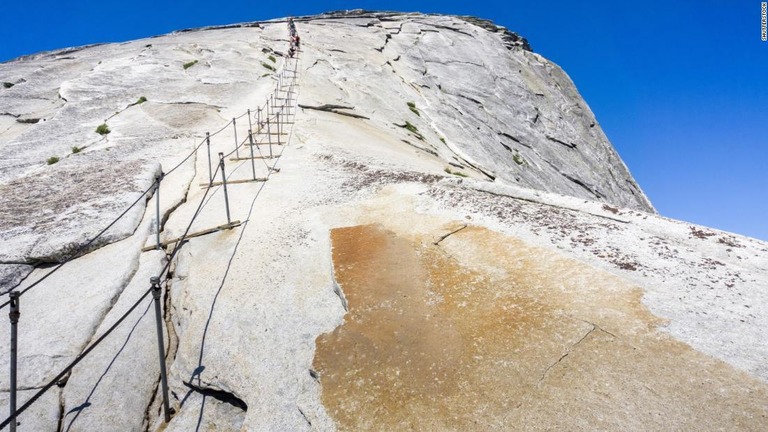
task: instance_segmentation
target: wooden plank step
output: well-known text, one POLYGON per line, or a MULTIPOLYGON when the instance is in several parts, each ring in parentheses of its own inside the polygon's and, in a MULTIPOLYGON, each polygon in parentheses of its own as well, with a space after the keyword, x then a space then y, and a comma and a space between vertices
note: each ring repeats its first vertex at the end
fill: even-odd
MULTIPOLYGON (((258 136, 262 135, 266 136, 267 135, 278 135, 278 132, 276 132, 276 128, 275 126, 275 131, 269 131, 269 132, 264 130, 256 131, 252 131, 252 135, 254 136, 258 136)), ((288 135, 288 133, 286 132, 281 132, 280 134, 281 136, 288 135)))
MULTIPOLYGON (((257 136, 262 134, 267 135, 267 130, 263 130, 259 129, 261 130, 255 130, 251 131, 251 135, 257 136)), ((291 125, 295 123, 285 123, 281 122, 281 125, 291 125)), ((286 135, 289 133, 283 132, 282 131, 281 135, 286 135)), ((278 133, 276 132, 271 132, 272 135, 276 135, 278 133)), ((275 124, 275 126, 275 131, 277 128, 275 124)))
POLYGON ((264 132, 259 132, 258 135, 276 135, 285 136, 290 134, 283 132, 282 132, 278 134, 277 132, 272 132, 262 131, 264 132))
MULTIPOLYGON (((254 142, 253 146, 267 146, 271 145, 278 146, 282 146, 286 144, 286 143, 283 142, 279 143, 275 142, 271 143, 265 142, 258 143, 260 142, 254 142)), ((250 143, 246 143, 245 146, 251 146, 251 144, 250 143)))
MULTIPOLYGON (((255 180, 251 179, 231 180, 227 181, 227 185, 234 184, 239 184, 253 182, 265 182, 269 179, 265 178, 257 178, 255 180)), ((206 183, 200 184, 201 188, 206 189, 204 188, 219 186, 223 184, 222 182, 218 181, 210 184, 206 183)))
POLYGON ((249 157, 240 157, 230 158, 230 161, 241 161, 255 159, 275 159, 280 157, 280 155, 276 155, 272 156, 254 156, 253 158, 249 157))
MULTIPOLYGON (((225 230, 231 229, 241 225, 241 222, 238 220, 230 223, 201 231, 189 234, 184 238, 185 240, 209 234, 220 231, 225 230)), ((161 242, 160 244, 163 248, 171 244, 179 242, 183 237, 178 237, 173 239, 161 242)), ((141 252, 145 252, 149 251, 154 250, 158 247, 155 245, 143 247, 141 252)))
MULTIPOLYGON (((256 150, 259 151, 264 152, 269 150, 264 148, 266 147, 270 147, 269 143, 265 142, 263 143, 254 143, 253 147, 256 147, 256 150)), ((281 143, 279 144, 275 142, 275 143, 270 144, 273 146, 277 147, 281 147, 285 145, 287 143, 281 143)), ((250 147, 250 144, 246 145, 250 147)), ((277 149, 275 149, 275 152, 277 152, 277 149)))

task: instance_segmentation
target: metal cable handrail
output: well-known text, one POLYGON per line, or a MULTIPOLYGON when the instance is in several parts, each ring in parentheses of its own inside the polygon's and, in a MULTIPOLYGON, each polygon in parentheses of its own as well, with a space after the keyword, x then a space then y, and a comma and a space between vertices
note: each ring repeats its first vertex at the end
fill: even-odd
MULTIPOLYGON (((0 423, 0 430, 7 426, 63 378, 118 327, 146 298, 154 290, 160 290, 158 280, 164 280, 167 288, 167 279, 162 279, 167 273, 173 260, 183 245, 194 223, 200 215, 206 199, 212 188, 208 187, 201 198, 197 208, 183 234, 176 243, 172 251, 167 257, 167 261, 157 277, 152 277, 152 286, 114 323, 94 342, 83 351, 55 377, 38 390, 35 394, 10 416, 0 423)), ((126 209, 112 222, 87 243, 81 247, 51 271, 16 295, 15 300, 34 287, 38 285, 66 264, 76 258, 116 223, 121 219, 152 190, 159 187, 164 175, 161 175, 126 209)), ((210 137, 219 133, 235 121, 233 120, 213 134, 209 135, 198 144, 191 153, 169 171, 165 176, 170 175, 198 151, 202 144, 209 141, 210 137)), ((253 131, 249 129, 249 138, 237 145, 226 157, 230 156, 251 139, 253 131)), ((164 355, 161 348, 161 368, 163 385, 166 386, 165 380, 164 355)), ((223 166, 223 158, 211 176, 211 181, 223 166)), ((162 348, 162 331, 158 321, 158 342, 162 348)), ((169 417, 166 393, 164 402, 166 422, 169 417)), ((160 313, 158 300, 159 292, 154 293, 157 314, 160 313)), ((264 162, 269 169, 267 177, 271 176, 278 161, 271 167, 264 162)), ((289 96, 295 83, 296 75, 294 69, 294 75, 289 88, 289 96)), ((277 121, 285 106, 281 106, 280 112, 275 114, 277 121)), ((0 309, 10 304, 12 300, 0 305, 0 309)), ((250 216, 258 193, 251 204, 250 216)), ((288 141, 294 132, 292 126, 288 141)), ((284 62, 282 74, 287 66, 284 62)), ((280 151, 280 156, 284 151, 284 146, 280 151)), ((261 150, 256 144, 257 149, 261 155, 261 150)), ((236 118, 242 118, 247 112, 236 118)), ((267 100, 265 108, 270 104, 267 100)), ((226 189, 226 174, 224 185, 226 189)), ((167 394, 167 387, 163 389, 167 394)), ((19 307, 17 302, 14 307, 19 307)))

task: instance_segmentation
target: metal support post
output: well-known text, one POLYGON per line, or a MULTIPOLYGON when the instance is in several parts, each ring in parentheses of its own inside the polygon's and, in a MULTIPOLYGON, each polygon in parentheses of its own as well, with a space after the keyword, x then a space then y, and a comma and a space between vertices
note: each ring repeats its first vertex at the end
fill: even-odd
POLYGON ((237 135, 236 118, 233 118, 232 121, 234 131, 235 147, 236 157, 239 158, 239 145, 237 137, 237 135))
POLYGON ((250 148, 251 160, 253 176, 253 180, 256 180, 255 172, 254 147, 253 132, 252 127, 251 116, 251 112, 248 108, 247 113, 249 121, 249 126, 248 133, 250 148))
POLYGON ((280 113, 279 111, 276 115, 277 131, 277 144, 280 145, 281 130, 280 117, 280 113))
POLYGON ((163 320, 160 303, 161 288, 160 285, 160 278, 154 275, 150 280, 152 287, 152 293, 154 300, 158 345, 158 349, 160 364, 161 381, 163 400, 164 419, 166 423, 170 422, 170 413, 166 367, 165 362, 165 356, 164 339, 162 327, 163 320))
POLYGON ((206 131, 206 139, 208 154, 209 177, 209 185, 212 184, 213 180, 212 167, 211 161, 210 140, 210 133, 206 131))
POLYGON ((230 211, 229 206, 228 198, 227 185, 225 171, 224 154, 220 152, 219 154, 220 164, 220 168, 222 176, 222 182, 224 194, 226 211, 227 217, 227 224, 231 223, 230 211))
POLYGON ((250 132, 249 130, 249 139, 250 147, 251 161, 253 176, 253 180, 255 181, 256 180, 255 169, 255 164, 254 147, 254 143, 251 130, 250 132))
POLYGON ((269 149, 270 159, 272 158, 272 147, 271 132, 270 121, 268 117, 267 120, 267 132, 269 149))
POLYGON ((161 249, 160 233, 161 229, 160 210, 160 187, 164 174, 162 173, 156 177, 156 188, 155 192, 156 196, 156 249, 161 249))
POLYGON ((290 111, 290 105, 292 100, 293 88, 293 83, 291 83, 288 87, 288 89, 286 95, 286 105, 289 109, 289 113, 290 111))
POLYGON ((10 430, 12 432, 16 432, 17 421, 16 416, 17 390, 17 327, 20 315, 19 306, 19 301, 20 293, 17 291, 13 291, 9 294, 10 300, 10 311, 9 316, 11 325, 10 368, 10 430))

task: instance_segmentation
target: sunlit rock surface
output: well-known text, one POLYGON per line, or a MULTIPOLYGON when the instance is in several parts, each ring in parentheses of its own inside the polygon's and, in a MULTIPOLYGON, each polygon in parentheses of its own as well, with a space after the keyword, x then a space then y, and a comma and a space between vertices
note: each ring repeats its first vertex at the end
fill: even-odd
MULTIPOLYGON (((79 250, 82 254, 21 297, 19 385, 21 404, 85 349, 149 289, 149 278, 162 270, 176 243, 156 251, 155 177, 164 172, 160 190, 160 240, 166 242, 228 223, 223 187, 204 188, 224 153, 230 218, 243 224, 184 241, 163 279, 163 321, 173 420, 163 423, 154 314, 148 295, 122 325, 20 418, 20 430, 208 430, 515 429, 518 425, 572 430, 705 429, 764 430, 767 418, 768 245, 761 241, 659 217, 605 137, 589 109, 563 71, 531 50, 522 37, 480 19, 355 11, 296 19, 303 46, 298 59, 287 60, 288 31, 284 20, 182 32, 144 40, 39 54, 0 65, 0 104, 0 147, 7 156, 0 159, 0 292, 29 287, 79 250), (248 138, 248 108, 254 131, 269 96, 282 117, 278 146, 255 145, 252 165, 249 146, 234 147, 248 138), (134 202, 139 203, 86 250, 84 245, 134 202), (205 133, 212 133, 210 172, 205 133), (102 123, 111 130, 104 136, 95 131, 102 123)), ((9 378, 0 375, 0 412, 7 413, 9 378)), ((0 361, 8 371, 8 342, 2 343, 0 361)), ((9 321, 0 319, 0 334, 9 335, 9 321)))
POLYGON ((753 428, 768 418, 765 383, 701 353, 655 330, 662 320, 650 314, 640 301, 641 291, 625 281, 542 248, 483 229, 461 225, 446 226, 443 236, 392 232, 379 225, 366 225, 332 230, 334 272, 350 306, 343 325, 318 339, 315 367, 323 387, 323 402, 343 430, 502 430, 554 428, 568 430, 651 430, 753 428), (685 403, 669 403, 681 397, 685 403))

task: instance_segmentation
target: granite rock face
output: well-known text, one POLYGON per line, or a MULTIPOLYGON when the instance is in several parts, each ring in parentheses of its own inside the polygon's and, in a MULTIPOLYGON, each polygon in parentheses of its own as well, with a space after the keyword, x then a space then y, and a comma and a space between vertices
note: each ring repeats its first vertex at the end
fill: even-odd
POLYGON ((0 161, 0 235, 5 246, 0 253, 0 262, 29 263, 61 262, 106 227, 132 203, 139 200, 137 206, 95 243, 95 248, 126 237, 135 230, 143 214, 145 199, 139 199, 160 172, 159 161, 167 171, 200 142, 205 131, 214 132, 230 119, 227 112, 238 99, 271 84, 271 79, 251 71, 251 66, 267 56, 260 50, 267 46, 256 38, 238 40, 236 32, 222 30, 214 39, 219 55, 213 49, 201 47, 194 35, 188 34, 43 54, 0 64, 0 80, 17 84, 0 92, 0 148, 5 155, 0 161), (96 133, 101 124, 106 124, 109 134, 96 133), (183 66, 196 61, 192 68, 183 66))
POLYGON ((456 17, 400 17, 361 14, 352 18, 310 20, 304 28, 308 77, 313 87, 322 86, 329 89, 316 102, 355 106, 356 112, 370 117, 377 126, 399 132, 405 143, 444 160, 448 169, 467 174, 472 173, 518 185, 648 211, 654 210, 600 128, 594 116, 566 74, 556 65, 529 50, 528 44, 510 45, 510 32, 492 31, 456 17))
MULTIPOLYGON (((0 256, 0 262, 57 262, 88 240, 150 186, 158 172, 155 160, 169 160, 197 144, 203 132, 215 130, 234 101, 271 83, 262 73, 270 70, 260 66, 267 56, 281 36, 265 37, 256 23, 252 28, 198 31, 114 45, 101 45, 32 56, 0 65, 0 80, 18 84, 0 90, 0 147, 9 157, 0 158, 0 225, 3 241, 10 245, 0 256), (111 131, 107 135, 95 132, 102 123, 111 131), (54 233, 42 240, 37 232, 54 233), (46 217, 28 217, 35 211, 46 217), (61 161, 45 165, 53 157, 61 161)), ((652 212, 653 208, 605 137, 590 110, 561 68, 532 52, 526 40, 485 20, 451 17, 357 12, 307 18, 303 29, 309 85, 326 89, 321 98, 306 103, 350 105, 379 127, 401 136, 404 143, 440 159, 448 170, 652 212)), ((127 221, 113 228, 96 246, 126 237, 137 225, 141 204, 127 221)))
MULTIPOLYGON (((606 138, 590 110, 562 69, 535 53, 523 37, 478 18, 356 10, 295 18, 302 45, 298 58, 287 58, 288 30, 284 20, 188 30, 144 40, 43 53, 0 64, 0 81, 15 84, 0 90, 0 149, 14 157, 0 157, 0 293, 35 286, 21 298, 19 385, 21 404, 99 337, 149 289, 149 277, 161 275, 164 342, 173 417, 168 425, 163 420, 152 296, 146 296, 115 332, 20 417, 20 430, 97 430, 322 430, 399 429, 460 430, 508 429, 517 424, 564 429, 707 429, 762 430, 768 418, 765 330, 768 326, 768 244, 759 241, 658 216, 606 138), (221 151, 229 185, 208 187, 221 151), (158 209, 153 181, 162 172, 158 209), (207 233, 175 245, 183 233, 207 233), (38 284, 60 261, 67 264, 38 284), (103 136, 95 130, 104 123, 111 131, 103 136), (211 229, 238 220, 233 229, 211 229)), ((0 412, 7 413, 9 382, 0 374, 0 412)), ((0 363, 8 370, 8 343, 3 342, 0 363)), ((0 320, 0 339, 9 334, 8 320, 0 320)))

